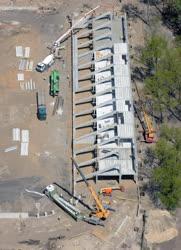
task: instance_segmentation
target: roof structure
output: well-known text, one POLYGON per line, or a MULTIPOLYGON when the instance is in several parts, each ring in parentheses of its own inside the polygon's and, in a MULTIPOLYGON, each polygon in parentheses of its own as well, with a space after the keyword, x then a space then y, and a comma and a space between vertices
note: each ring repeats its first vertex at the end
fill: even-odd
POLYGON ((134 132, 134 113, 132 95, 132 89, 130 77, 130 72, 126 15, 118 16, 108 12, 96 17, 88 17, 82 25, 79 32, 73 35, 72 51, 73 53, 73 109, 73 154, 78 163, 79 167, 88 167, 92 166, 94 171, 86 175, 88 179, 94 177, 98 180, 101 177, 118 177, 120 181, 124 175, 131 178, 136 178, 137 174, 137 163, 136 144, 134 132))

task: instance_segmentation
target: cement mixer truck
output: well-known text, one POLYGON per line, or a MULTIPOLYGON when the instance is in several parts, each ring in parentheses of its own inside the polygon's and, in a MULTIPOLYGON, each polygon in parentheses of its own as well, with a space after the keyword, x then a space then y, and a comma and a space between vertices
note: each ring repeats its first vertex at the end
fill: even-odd
POLYGON ((36 67, 36 71, 41 72, 43 72, 49 68, 55 61, 54 54, 51 54, 47 56, 43 61, 38 63, 36 67))

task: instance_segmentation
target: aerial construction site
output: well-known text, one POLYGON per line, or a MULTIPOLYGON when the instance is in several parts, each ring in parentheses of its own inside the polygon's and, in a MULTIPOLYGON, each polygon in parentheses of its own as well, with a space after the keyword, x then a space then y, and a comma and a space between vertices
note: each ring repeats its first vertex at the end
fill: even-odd
POLYGON ((134 22, 122 6, 132 1, 33 1, 0 1, 0 37, 1 57, 0 80, 0 129, 1 135, 0 148, 0 249, 34 249, 81 249, 152 249, 162 242, 172 239, 178 235, 175 221, 167 211, 157 209, 143 187, 148 182, 148 178, 141 174, 144 167, 144 154, 146 146, 152 148, 157 139, 157 127, 143 102, 143 91, 139 82, 132 78, 132 71, 134 47, 144 44, 144 22, 140 19, 134 22))

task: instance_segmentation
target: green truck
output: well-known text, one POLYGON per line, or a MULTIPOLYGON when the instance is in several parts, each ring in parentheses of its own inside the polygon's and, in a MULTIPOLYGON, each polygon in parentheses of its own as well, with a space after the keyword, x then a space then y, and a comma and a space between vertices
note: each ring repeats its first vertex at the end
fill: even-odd
POLYGON ((51 72, 50 79, 50 95, 54 97, 54 96, 58 96, 59 92, 59 86, 60 74, 58 70, 54 70, 51 72))

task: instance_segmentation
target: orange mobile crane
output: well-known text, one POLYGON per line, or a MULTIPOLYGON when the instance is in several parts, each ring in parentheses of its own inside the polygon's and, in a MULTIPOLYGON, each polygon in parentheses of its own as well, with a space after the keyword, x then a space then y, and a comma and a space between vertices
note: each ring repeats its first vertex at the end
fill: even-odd
POLYGON ((103 220, 107 219, 108 215, 109 217, 110 211, 106 210, 103 205, 102 202, 93 188, 88 182, 84 175, 80 169, 76 161, 72 157, 72 160, 74 164, 74 165, 80 174, 85 183, 89 190, 91 194, 95 201, 96 205, 96 210, 91 212, 91 215, 94 215, 99 218, 103 220))
POLYGON ((134 108, 139 120, 140 120, 141 126, 142 124, 144 138, 146 143, 151 143, 155 142, 155 130, 154 130, 152 122, 144 107, 143 103, 142 103, 140 95, 137 87, 136 82, 134 82, 135 84, 136 90, 139 100, 139 105, 135 105, 134 103, 134 108))

